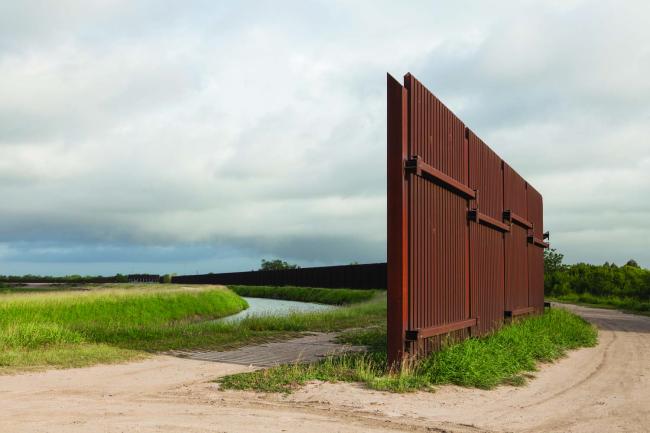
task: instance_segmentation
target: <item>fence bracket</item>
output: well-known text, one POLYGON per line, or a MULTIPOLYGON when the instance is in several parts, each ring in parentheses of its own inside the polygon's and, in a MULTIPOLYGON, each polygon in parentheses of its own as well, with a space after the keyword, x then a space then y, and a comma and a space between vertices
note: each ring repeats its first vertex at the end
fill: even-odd
POLYGON ((470 209, 468 212, 468 219, 477 223, 480 223, 487 226, 502 232, 509 232, 511 229, 510 225, 502 222, 485 214, 480 212, 476 209, 470 209))
POLYGON ((510 210, 505 210, 503 214, 503 219, 512 223, 516 223, 522 226, 527 229, 533 229, 533 224, 529 221, 521 216, 515 213, 510 210))
POLYGON ((417 155, 404 161, 404 168, 407 173, 411 173, 435 182, 456 193, 467 198, 472 199, 476 198, 476 192, 464 184, 436 169, 422 160, 420 156, 417 155))
POLYGON ((428 328, 423 328, 406 331, 406 340, 411 341, 416 341, 422 339, 444 334, 455 331, 472 327, 477 325, 477 318, 474 318, 469 319, 428 328))
POLYGON ((533 236, 528 236, 528 242, 534 244, 532 245, 538 246, 544 248, 549 248, 550 246, 550 244, 540 239, 533 236))
POLYGON ((521 308, 510 310, 508 310, 504 311, 504 317, 509 318, 532 313, 535 311, 534 307, 523 307, 525 308, 521 308))

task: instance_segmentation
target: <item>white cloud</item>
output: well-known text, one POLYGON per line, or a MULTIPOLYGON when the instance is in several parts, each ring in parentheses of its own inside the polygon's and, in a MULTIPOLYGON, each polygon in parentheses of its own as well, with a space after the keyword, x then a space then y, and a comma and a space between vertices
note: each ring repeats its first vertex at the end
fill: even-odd
POLYGON ((5 244, 0 273, 39 272, 45 257, 56 262, 56 251, 87 251, 87 260, 74 261, 78 253, 61 253, 66 265, 46 268, 54 272, 106 272, 136 262, 190 272, 252 267, 262 256, 281 255, 306 264, 384 260, 385 251, 385 73, 413 72, 544 195, 547 228, 569 260, 623 261, 632 256, 650 267, 650 253, 638 245, 648 240, 648 168, 650 153, 647 141, 650 110, 648 6, 643 2, 498 2, 412 3, 399 7, 392 3, 264 2, 216 5, 212 2, 105 2, 71 2, 46 4, 8 3, 0 6, 0 191, 7 205, 0 209, 0 241, 5 244), (203 245, 208 247, 200 261, 187 252, 203 245), (109 250, 112 246, 137 251, 130 255, 109 250), (171 251, 161 260, 160 247, 171 251))

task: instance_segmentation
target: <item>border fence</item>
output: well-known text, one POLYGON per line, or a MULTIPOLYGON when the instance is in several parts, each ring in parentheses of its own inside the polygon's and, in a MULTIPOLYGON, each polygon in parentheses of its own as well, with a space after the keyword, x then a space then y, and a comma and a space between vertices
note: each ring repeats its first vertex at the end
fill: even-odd
POLYGON ((387 82, 387 151, 388 189, 387 206, 388 352, 389 362, 398 363, 406 356, 422 355, 435 350, 446 336, 457 339, 484 334, 501 325, 506 317, 543 311, 543 248, 549 247, 544 241, 542 196, 492 150, 411 74, 406 74, 403 85, 389 75, 387 82))
POLYGON ((158 283, 162 282, 162 277, 157 274, 130 274, 126 276, 129 283, 158 283))
POLYGON ((264 270, 243 272, 221 273, 214 273, 195 275, 173 276, 172 283, 197 284, 215 284, 288 286, 286 285, 309 287, 336 288, 369 289, 386 289, 386 263, 367 264, 332 266, 277 270, 264 270))

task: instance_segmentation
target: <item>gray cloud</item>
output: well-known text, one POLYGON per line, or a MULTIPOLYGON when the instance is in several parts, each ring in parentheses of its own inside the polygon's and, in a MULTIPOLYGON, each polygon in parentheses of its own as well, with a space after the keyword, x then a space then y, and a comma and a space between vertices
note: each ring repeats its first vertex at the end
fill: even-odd
POLYGON ((631 257, 650 267, 650 209, 643 197, 650 197, 650 148, 648 144, 650 110, 648 6, 643 2, 498 2, 410 3, 406 8, 378 2, 296 2, 279 6, 275 1, 216 5, 212 2, 67 2, 16 2, 0 5, 0 192, 5 204, 0 210, 0 273, 106 273, 145 269, 186 272, 249 269, 262 257, 281 256, 306 265, 385 259, 385 73, 414 73, 506 160, 535 185, 545 197, 545 221, 555 245, 572 261, 623 261, 631 257))

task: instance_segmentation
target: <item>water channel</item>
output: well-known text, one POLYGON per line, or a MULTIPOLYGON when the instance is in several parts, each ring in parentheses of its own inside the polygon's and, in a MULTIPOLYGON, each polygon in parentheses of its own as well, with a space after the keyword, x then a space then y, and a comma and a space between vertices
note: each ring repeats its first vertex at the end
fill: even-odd
POLYGON ((263 298, 243 297, 249 303, 249 308, 233 315, 222 318, 217 320, 224 322, 229 322, 238 321, 250 316, 279 315, 286 315, 293 313, 314 312, 331 310, 339 307, 328 305, 304 302, 283 300, 263 298))

